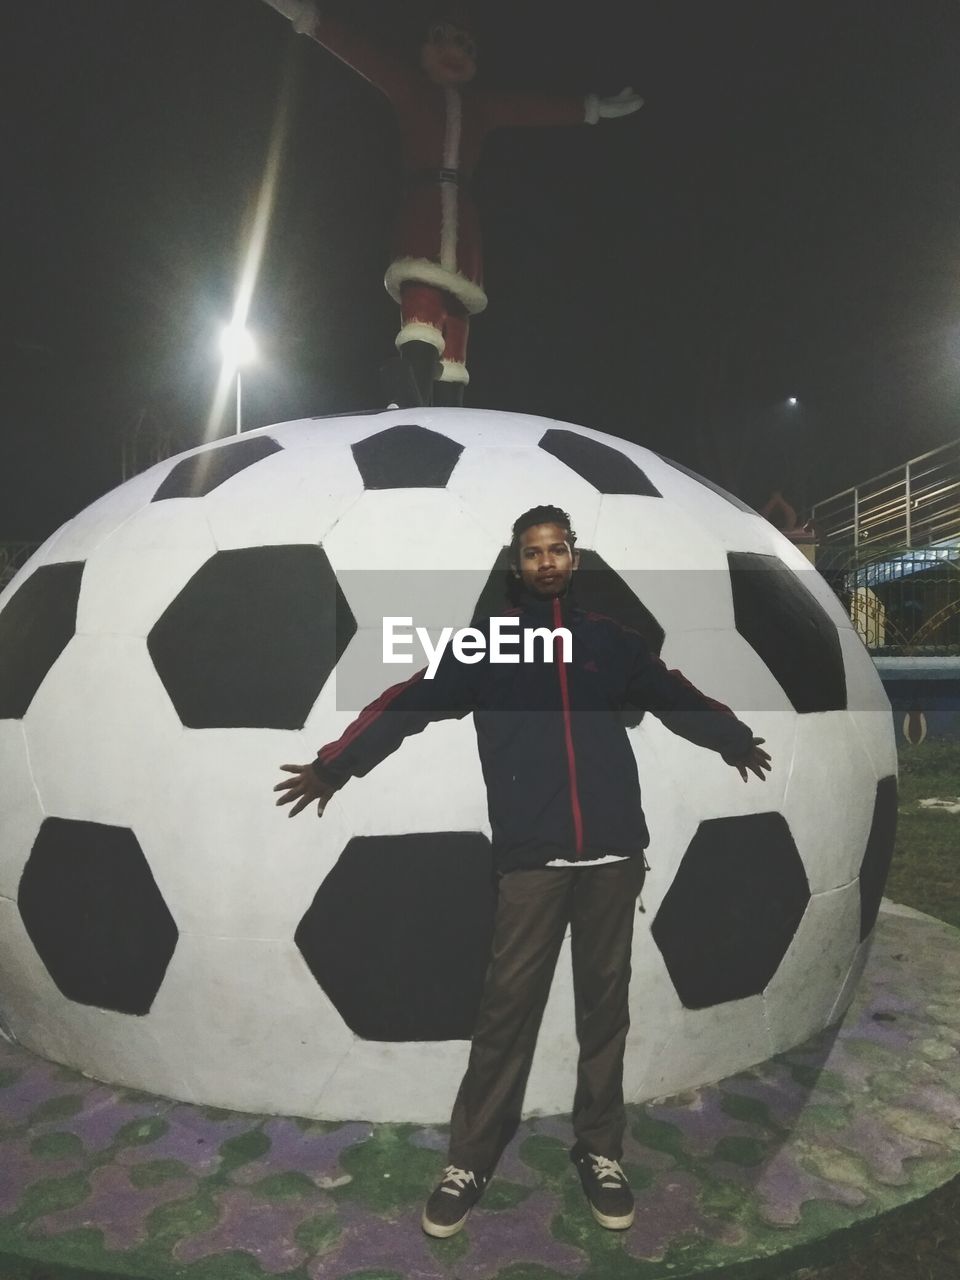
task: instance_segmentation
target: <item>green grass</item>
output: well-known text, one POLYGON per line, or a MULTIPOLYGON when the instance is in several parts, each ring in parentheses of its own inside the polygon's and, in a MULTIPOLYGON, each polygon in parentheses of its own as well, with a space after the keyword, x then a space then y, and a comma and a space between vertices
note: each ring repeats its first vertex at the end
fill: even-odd
POLYGON ((960 928, 960 815, 921 809, 920 799, 935 797, 943 798, 960 796, 960 743, 934 741, 915 747, 904 746, 900 753, 900 795, 897 840, 886 891, 887 897, 944 920, 960 928))

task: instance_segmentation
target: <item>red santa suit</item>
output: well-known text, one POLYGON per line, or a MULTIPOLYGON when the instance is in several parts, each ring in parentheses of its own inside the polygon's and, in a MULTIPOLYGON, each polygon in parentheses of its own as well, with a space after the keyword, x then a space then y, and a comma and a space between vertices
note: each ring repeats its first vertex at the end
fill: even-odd
POLYGON ((392 51, 370 44, 357 30, 315 10, 293 25, 329 50, 383 92, 394 107, 400 127, 405 190, 397 224, 393 254, 385 276, 385 288, 400 305, 402 322, 396 346, 412 340, 431 342, 443 358, 443 381, 468 382, 465 360, 469 316, 480 312, 488 305, 482 282, 481 244, 477 209, 470 190, 485 135, 497 128, 515 126, 550 126, 595 123, 598 118, 594 97, 506 92, 439 86, 392 51))

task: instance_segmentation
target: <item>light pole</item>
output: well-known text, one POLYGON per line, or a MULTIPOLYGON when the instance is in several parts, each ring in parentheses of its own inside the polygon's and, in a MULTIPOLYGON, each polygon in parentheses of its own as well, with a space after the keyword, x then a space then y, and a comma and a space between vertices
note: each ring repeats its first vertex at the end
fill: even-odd
POLYGON ((251 334, 240 322, 234 321, 224 328, 221 335, 220 345, 225 364, 225 370, 231 369, 235 372, 236 386, 236 435, 241 433, 242 390, 241 377, 241 367, 255 359, 256 349, 251 334))

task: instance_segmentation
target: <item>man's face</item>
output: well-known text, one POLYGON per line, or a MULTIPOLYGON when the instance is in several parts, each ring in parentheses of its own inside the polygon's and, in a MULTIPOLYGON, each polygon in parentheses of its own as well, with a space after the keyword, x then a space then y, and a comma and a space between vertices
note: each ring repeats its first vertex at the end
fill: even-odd
POLYGON ((427 39, 421 49, 421 66, 431 81, 443 87, 450 87, 469 82, 476 75, 476 46, 471 35, 450 23, 437 23, 430 29, 427 39))
POLYGON ((533 526, 524 531, 520 537, 517 563, 514 567, 527 590, 537 595, 547 598, 561 594, 567 589, 573 574, 579 564, 579 553, 573 550, 569 541, 569 531, 559 524, 546 523, 533 526))

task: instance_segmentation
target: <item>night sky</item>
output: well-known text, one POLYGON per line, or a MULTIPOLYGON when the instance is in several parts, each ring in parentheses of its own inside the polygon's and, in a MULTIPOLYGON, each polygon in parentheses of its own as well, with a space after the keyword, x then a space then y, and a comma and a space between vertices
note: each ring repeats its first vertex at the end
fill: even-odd
MULTIPOLYGON (((640 114, 591 128, 505 131, 489 138, 478 178, 490 307, 471 327, 469 404, 547 414, 611 432, 669 454, 759 504, 776 485, 803 505, 960 435, 960 2, 952 0, 594 0, 589 4, 476 0, 482 81, 501 87, 613 93, 630 83, 648 100, 640 114)), ((280 101, 290 111, 276 206, 250 317, 263 357, 245 376, 245 426, 382 405, 375 369, 391 352, 398 316, 381 283, 400 179, 395 126, 387 100, 258 0, 5 0, 0 35, 7 56, 6 271, 0 538, 41 538, 120 480, 121 441, 142 419, 186 448, 201 442, 219 370, 218 329, 231 313, 248 227, 280 101)), ((374 36, 415 50, 427 4, 355 0, 335 6, 374 36)))

